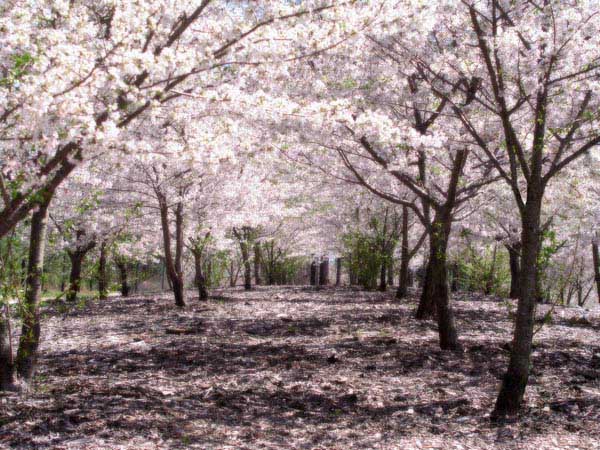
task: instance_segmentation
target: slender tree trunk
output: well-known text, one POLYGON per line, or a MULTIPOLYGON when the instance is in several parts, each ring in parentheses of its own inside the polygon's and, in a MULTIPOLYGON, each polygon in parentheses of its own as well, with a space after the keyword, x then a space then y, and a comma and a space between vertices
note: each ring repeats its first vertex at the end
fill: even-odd
POLYGON ((324 258, 320 264, 319 269, 319 285, 322 286, 329 285, 329 260, 328 258, 324 258))
POLYGON ((61 267, 61 280, 60 291, 64 293, 66 289, 66 275, 68 263, 68 256, 66 252, 63 255, 61 267))
POLYGON ((262 285, 261 270, 260 270, 262 262, 262 253, 260 243, 256 242, 254 245, 254 267, 255 285, 262 285))
POLYGON ((10 329, 10 322, 9 307, 6 305, 0 312, 0 391, 13 390, 15 389, 15 376, 13 354, 10 329))
POLYGON ((185 295, 183 277, 181 271, 181 260, 183 241, 183 227, 182 204, 179 202, 176 213, 176 253, 174 261, 171 245, 171 240, 169 220, 169 210, 166 199, 162 193, 157 192, 157 196, 159 200, 159 205, 165 257, 165 262, 167 270, 167 275, 171 285, 177 307, 185 307, 185 295))
POLYGON ((538 259, 540 247, 540 222, 541 206, 543 191, 531 183, 529 187, 527 201, 522 217, 522 239, 520 285, 520 291, 510 359, 507 372, 504 377, 492 417, 499 417, 509 415, 515 415, 519 410, 521 405, 528 380, 533 336, 538 270, 538 259))
POLYGON ((164 259, 165 258, 161 258, 160 261, 161 261, 160 270, 160 274, 161 282, 160 280, 161 286, 161 291, 164 291, 165 289, 166 268, 165 266, 164 259))
POLYGON ((341 283, 342 261, 342 259, 343 258, 339 257, 337 258, 336 259, 336 286, 340 287, 341 283))
POLYGON ((83 261, 85 254, 84 254, 77 250, 73 251, 68 251, 69 259, 70 257, 71 267, 69 279, 69 288, 66 296, 66 300, 70 302, 76 302, 78 294, 80 290, 81 274, 82 267, 83 261))
POLYGON ((252 290, 252 271, 249 250, 248 242, 243 238, 240 242, 240 247, 243 261, 244 269, 244 290, 252 290))
POLYGON ((510 244, 506 245, 509 255, 509 261, 511 277, 510 294, 509 293, 510 298, 515 299, 519 298, 520 294, 520 272, 521 268, 520 259, 520 249, 521 245, 520 244, 510 244))
POLYGON ((84 260, 89 251, 96 247, 96 242, 92 240, 84 244, 78 242, 85 236, 85 230, 79 229, 81 230, 77 230, 77 237, 78 243, 77 245, 74 250, 66 250, 71 262, 71 268, 69 280, 69 289, 66 296, 67 301, 71 302, 75 302, 80 291, 81 283, 81 273, 84 260))
POLYGON ((40 206, 32 215, 28 263, 25 294, 22 312, 22 329, 17 352, 16 364, 17 372, 20 378, 27 383, 31 382, 37 366, 37 359, 41 328, 40 319, 40 305, 42 294, 42 279, 48 215, 48 204, 40 206))
POLYGON ((318 265, 316 261, 311 262, 310 271, 310 285, 312 286, 316 286, 317 282, 317 277, 318 265))
POLYGON ((104 240, 100 246, 100 250, 98 270, 98 283, 99 299, 106 299, 108 295, 108 287, 109 279, 108 281, 107 262, 107 244, 104 240))
POLYGON ((593 261, 594 267, 594 277, 595 279, 598 298, 598 302, 600 303, 600 255, 598 243, 595 239, 592 244, 593 261))
POLYGON ((121 293, 122 297, 127 298, 130 293, 130 289, 128 279, 128 265, 126 261, 120 259, 116 261, 116 265, 119 272, 119 276, 121 285, 121 293))
POLYGON ((202 268, 202 263, 201 252, 197 250, 193 250, 194 259, 195 265, 195 279, 199 294, 199 300, 204 301, 208 300, 208 292, 206 284, 206 280, 203 273, 202 268))
POLYGON ((401 253, 400 270, 398 288, 396 292, 396 299, 402 299, 406 297, 408 293, 409 272, 410 252, 408 239, 409 225, 409 214, 407 206, 403 206, 401 236, 401 253))
POLYGON ((388 291, 387 290, 387 266, 385 262, 382 262, 380 270, 380 274, 379 291, 384 292, 388 291))

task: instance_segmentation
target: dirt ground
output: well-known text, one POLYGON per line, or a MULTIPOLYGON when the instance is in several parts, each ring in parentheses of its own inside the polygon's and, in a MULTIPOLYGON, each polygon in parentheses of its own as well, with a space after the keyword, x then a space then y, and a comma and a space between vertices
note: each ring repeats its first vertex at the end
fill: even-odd
MULTIPOLYGON (((366 293, 348 289, 313 291, 307 288, 259 288, 248 293, 238 290, 219 290, 208 303, 199 303, 191 292, 186 310, 177 310, 168 295, 97 301, 68 312, 46 310, 39 372, 32 392, 0 395, 0 448, 105 449, 288 449, 491 449, 600 449, 600 315, 597 311, 557 308, 536 335, 533 368, 522 417, 510 423, 492 424, 489 416, 507 359, 515 303, 459 293, 453 301, 465 354, 459 355, 439 351, 435 323, 413 320, 416 299, 396 303, 392 293, 366 293)), ((548 306, 537 311, 541 318, 548 306)))

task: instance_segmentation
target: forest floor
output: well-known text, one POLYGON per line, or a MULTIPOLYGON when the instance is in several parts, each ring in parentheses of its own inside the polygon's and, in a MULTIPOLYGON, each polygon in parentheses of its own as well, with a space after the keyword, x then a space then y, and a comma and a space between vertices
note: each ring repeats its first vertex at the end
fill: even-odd
MULTIPOLYGON (((211 300, 202 304, 190 296, 186 310, 176 310, 169 295, 95 301, 66 313, 46 309, 39 371, 31 392, 0 395, 0 448, 105 449, 288 449, 471 449, 585 449, 600 448, 600 312, 558 307, 536 336, 533 366, 523 416, 509 423, 495 424, 488 419, 506 363, 515 302, 458 293, 453 301, 465 354, 457 355, 438 350, 436 324, 412 319, 416 299, 396 303, 392 293, 368 293, 347 289, 315 291, 298 287, 282 288, 262 288, 246 293, 239 290, 219 290, 211 300)), ((543 305, 537 313, 540 318, 548 307, 543 305)))

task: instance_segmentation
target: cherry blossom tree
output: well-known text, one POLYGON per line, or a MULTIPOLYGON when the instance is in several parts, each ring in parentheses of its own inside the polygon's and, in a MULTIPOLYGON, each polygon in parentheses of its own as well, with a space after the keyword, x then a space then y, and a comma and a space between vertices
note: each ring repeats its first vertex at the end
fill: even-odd
POLYGON ((425 41, 425 47, 443 45, 444 53, 408 50, 431 78, 431 83, 440 99, 448 103, 449 108, 478 147, 478 153, 493 165, 512 192, 521 218, 521 261, 520 294, 510 361, 494 411, 495 417, 516 413, 520 408, 527 383, 530 366, 541 235, 543 227, 541 220, 545 191, 563 170, 594 148, 600 141, 597 131, 597 109, 598 37, 594 31, 598 26, 598 15, 593 3, 586 2, 576 5, 546 1, 540 2, 466 1, 445 3, 426 8, 429 19, 435 23, 431 38, 425 41), (466 94, 472 91, 473 101, 467 105, 461 105, 452 99, 457 89, 466 94), (460 81, 465 79, 475 80, 479 89, 472 90, 460 81))

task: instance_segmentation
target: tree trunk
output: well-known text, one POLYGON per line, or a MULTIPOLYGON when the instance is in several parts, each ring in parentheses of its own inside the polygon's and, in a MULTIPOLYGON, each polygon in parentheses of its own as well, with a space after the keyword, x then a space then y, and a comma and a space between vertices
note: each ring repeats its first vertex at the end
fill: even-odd
POLYGON ((455 326, 452 309, 449 304, 450 299, 448 285, 446 258, 446 248, 444 244, 436 244, 433 248, 438 248, 439 252, 435 256, 433 251, 431 255, 431 276, 430 281, 432 285, 433 300, 435 305, 438 319, 438 327, 440 343, 440 349, 445 350, 460 351, 462 348, 458 340, 458 336, 455 326))
POLYGON ((409 272, 410 252, 408 239, 409 225, 409 220, 408 207, 403 205, 402 225, 401 232, 401 253, 400 270, 398 288, 396 292, 396 299, 402 299, 406 297, 408 293, 409 272))
POLYGON ((593 259, 594 269, 594 277, 595 279, 598 298, 598 302, 600 303, 600 255, 598 243, 595 239, 592 244, 593 259))
POLYGON ((96 242, 92 240, 83 245, 79 242, 85 235, 85 230, 79 229, 77 232, 77 239, 78 243, 74 250, 67 250, 67 253, 70 259, 71 264, 71 268, 69 280, 69 288, 66 297, 67 301, 72 302, 76 302, 78 294, 80 290, 81 280, 81 273, 84 260, 89 251, 96 247, 96 242))
POLYGON ((15 388, 13 352, 11 339, 9 307, 6 304, 0 313, 0 391, 14 390, 15 388))
POLYGON ((175 245, 176 249, 175 258, 175 270, 173 282, 173 290, 175 298, 175 302, 178 307, 185 307, 185 297, 184 274, 182 266, 184 242, 183 203, 179 202, 175 211, 176 223, 176 241, 175 245))
POLYGON ((388 291, 387 290, 387 266, 385 262, 382 262, 380 270, 380 276, 379 291, 384 292, 388 291))
POLYGON ((22 312, 22 330, 17 353, 16 364, 17 372, 20 378, 27 383, 31 382, 36 369, 41 327, 40 322, 40 305, 42 293, 42 279, 48 215, 48 204, 40 206, 38 210, 32 214, 30 241, 25 294, 22 312))
POLYGON ((319 269, 319 285, 322 286, 329 285, 329 260, 328 258, 324 258, 320 264, 319 269))
POLYGON ((522 402, 529 374, 532 345, 538 271, 538 259, 540 248, 540 222, 542 195, 542 191, 529 184, 527 201, 522 216, 522 237, 520 287, 520 292, 509 364, 507 372, 504 377, 492 416, 499 417, 517 414, 522 402))
POLYGON ((206 284, 206 280, 202 271, 202 265, 201 252, 197 250, 193 250, 194 259, 195 265, 195 279, 199 294, 199 300, 204 301, 208 300, 208 292, 206 284))
POLYGON ((163 236, 163 242, 167 275, 171 285, 177 307, 185 307, 185 295, 183 279, 181 271, 181 262, 183 242, 183 219, 182 202, 178 204, 176 212, 176 253, 174 261, 171 245, 171 240, 169 218, 169 209, 166 199, 162 193, 158 192, 157 193, 161 218, 161 224, 163 236))
MULTIPOLYGON (((428 263, 427 263, 424 277, 422 279, 422 290, 416 316, 417 320, 426 320, 435 317, 436 311, 436 305, 435 305, 433 288, 434 284, 431 280, 431 257, 428 263)), ((431 243, 430 248, 431 250, 431 243)))
POLYGON ((423 294, 419 307, 419 311, 424 303, 424 308, 431 308, 437 315, 438 328, 441 350, 461 351, 462 347, 459 342, 452 310, 449 303, 450 299, 448 282, 447 253, 448 240, 450 235, 452 222, 449 209, 444 208, 437 213, 433 223, 432 232, 430 236, 430 254, 423 294))
POLYGON ((509 244, 505 246, 507 248, 509 255, 509 261, 511 277, 510 293, 509 295, 511 299, 515 299, 519 298, 520 292, 520 272, 521 268, 520 259, 520 248, 521 246, 519 242, 518 244, 509 244))
POLYGON ((121 286, 121 293, 122 297, 127 298, 130 293, 130 289, 128 281, 128 270, 127 263, 122 260, 118 260, 116 263, 120 278, 121 286))
POLYGON ((243 238, 240 242, 240 246, 244 268, 244 290, 252 290, 252 271, 250 259, 248 242, 243 238))
POLYGON ((339 257, 337 258, 336 259, 336 285, 338 288, 341 284, 342 261, 342 258, 339 257))
POLYGON ((310 285, 312 286, 316 286, 317 282, 317 270, 318 265, 316 261, 311 262, 310 271, 310 285))
POLYGON ((70 302, 76 302, 78 294, 80 290, 81 275, 82 265, 85 254, 84 254, 77 250, 74 251, 68 251, 69 259, 70 257, 71 267, 69 279, 69 288, 66 296, 66 300, 70 302))
POLYGON ((260 243, 256 242, 254 246, 254 267, 255 285, 262 285, 261 270, 260 271, 262 260, 262 255, 260 243))
POLYGON ((100 299, 106 299, 108 295, 108 287, 109 279, 108 281, 107 262, 107 244, 104 240, 101 244, 100 249, 99 261, 98 270, 98 290, 100 299))

